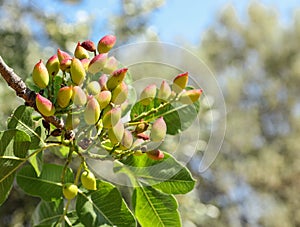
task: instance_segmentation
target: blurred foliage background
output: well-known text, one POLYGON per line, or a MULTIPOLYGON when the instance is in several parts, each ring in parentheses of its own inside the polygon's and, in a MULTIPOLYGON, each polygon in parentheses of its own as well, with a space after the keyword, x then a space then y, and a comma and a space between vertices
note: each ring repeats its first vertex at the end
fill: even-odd
MULTIPOLYGON (((300 14, 296 13, 292 24, 283 26, 276 11, 256 2, 249 5, 245 19, 239 18, 234 7, 229 5, 221 11, 209 29, 202 35, 197 46, 193 48, 193 52, 206 62, 213 71, 224 94, 227 110, 227 124, 226 135, 221 151, 212 166, 203 173, 198 173, 195 162, 201 158, 203 150, 199 149, 189 166, 198 182, 197 188, 189 194, 178 196, 183 227, 203 226, 272 226, 279 227, 300 226, 300 147, 299 143, 300 133, 300 41, 300 14)), ((149 28, 149 20, 164 2, 163 0, 119 0, 116 13, 100 23, 93 16, 87 13, 70 20, 67 13, 62 15, 59 9, 66 8, 70 10, 83 3, 79 0, 52 1, 58 9, 50 12, 44 12, 37 1, 0 0, 0 56, 24 79, 29 75, 38 58, 45 59, 59 48, 71 51, 78 40, 84 40, 96 33, 100 37, 110 30, 118 37, 118 45, 139 40, 159 40, 158 35, 149 28)), ((38 200, 23 194, 16 187, 0 209, 0 226, 30 226, 30 217, 38 200)), ((22 102, 6 84, 3 79, 0 79, 0 130, 5 128, 7 118, 15 107, 22 102)), ((189 49, 193 45, 186 44, 189 49)))

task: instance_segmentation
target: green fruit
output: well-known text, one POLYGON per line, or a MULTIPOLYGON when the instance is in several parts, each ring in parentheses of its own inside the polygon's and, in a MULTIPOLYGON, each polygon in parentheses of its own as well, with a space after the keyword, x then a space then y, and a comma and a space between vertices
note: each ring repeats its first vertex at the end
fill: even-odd
POLYGON ((115 107, 113 108, 105 113, 104 112, 102 123, 104 128, 110 128, 114 126, 118 123, 121 118, 121 109, 119 107, 115 107))
POLYGON ((89 171, 84 171, 81 175, 81 182, 84 187, 89 190, 96 190, 97 188, 96 183, 96 179, 93 173, 89 171))
POLYGON ((101 109, 103 109, 107 107, 111 100, 111 96, 112 96, 110 91, 102 91, 97 95, 95 97, 99 104, 101 109))
POLYGON ((87 100, 87 97, 85 93, 81 88, 82 87, 76 86, 73 87, 72 99, 73 103, 78 106, 82 106, 86 104, 87 100))
POLYGON ((181 103, 186 104, 192 104, 197 101, 200 97, 202 93, 202 89, 193 89, 195 90, 191 90, 185 91, 180 95, 179 100, 181 103))
POLYGON ((106 53, 111 50, 114 45, 115 45, 116 41, 116 37, 112 35, 107 35, 105 36, 99 40, 98 44, 97 49, 99 53, 106 53))
POLYGON ((125 129, 124 132, 120 145, 120 149, 125 150, 131 149, 129 148, 132 146, 133 142, 133 138, 132 134, 129 130, 125 129))
POLYGON ((161 100, 162 101, 167 101, 171 94, 171 88, 168 83, 164 80, 165 81, 162 81, 161 85, 158 91, 157 98, 161 100))
POLYGON ((46 88, 49 82, 49 75, 48 71, 46 67, 42 61, 41 59, 34 67, 33 69, 32 76, 34 82, 38 87, 42 89, 46 88))
POLYGON ((88 72, 93 73, 91 74, 95 74, 101 71, 106 63, 107 59, 107 54, 99 54, 97 55, 91 60, 88 68, 88 72))
POLYGON ((55 108, 51 101, 44 97, 39 94, 37 94, 36 99, 36 105, 39 112, 43 115, 47 117, 54 115, 55 111, 55 108))
POLYGON ((150 151, 149 151, 146 153, 149 158, 153 160, 160 160, 164 158, 164 153, 158 149, 150 151))
POLYGON ((70 86, 67 86, 60 88, 57 95, 57 102, 60 107, 63 108, 67 107, 69 105, 72 95, 73 91, 73 87, 72 86, 68 87, 70 86))
POLYGON ((123 69, 119 69, 113 72, 111 77, 108 79, 107 83, 107 87, 109 90, 113 90, 114 89, 120 84, 121 84, 125 77, 128 70, 127 68, 121 68, 123 69))
POLYGON ((46 64, 46 67, 48 71, 49 75, 53 76, 57 75, 58 71, 59 73, 60 65, 57 55, 53 55, 53 56, 49 58, 46 64))
POLYGON ((99 85, 98 81, 91 81, 87 86, 86 88, 89 94, 94 95, 96 95, 100 93, 101 89, 100 84, 99 85))
POLYGON ((112 96, 111 101, 116 105, 120 105, 125 102, 128 96, 128 87, 124 81, 118 85, 112 92, 112 96))
POLYGON ((104 72, 102 73, 109 74, 110 74, 116 70, 117 70, 119 64, 116 58, 112 56, 108 58, 102 70, 104 72))
POLYGON ((86 49, 81 46, 80 42, 79 41, 75 49, 74 56, 79 59, 82 59, 89 58, 89 54, 86 49))
POLYGON ((144 89, 141 93, 140 98, 140 102, 141 104, 146 106, 150 104, 153 100, 155 98, 156 92, 156 86, 155 84, 151 84, 144 88, 144 89))
POLYGON ((63 194, 66 199, 70 200, 76 197, 77 193, 78 193, 78 189, 77 185, 70 183, 66 183, 63 187, 63 194))
POLYGON ((99 104, 96 99, 92 96, 88 98, 89 99, 85 108, 84 114, 84 118, 85 122, 89 125, 91 125, 95 124, 98 120, 100 116, 100 108, 99 104))
POLYGON ((176 92, 176 93, 180 93, 187 85, 188 81, 188 72, 187 72, 180 74, 175 77, 173 81, 172 88, 172 90, 176 92))
POLYGON ((79 85, 81 85, 85 79, 86 75, 86 73, 84 67, 82 63, 79 59, 75 58, 73 58, 71 64, 70 70, 71 76, 71 78, 74 84, 79 85))
POLYGON ((167 127, 165 122, 163 118, 164 117, 160 117, 153 123, 150 134, 150 137, 153 142, 160 142, 164 139, 166 135, 167 127))
POLYGON ((72 130, 76 128, 80 123, 80 119, 78 115, 72 114, 68 114, 66 120, 65 126, 67 130, 72 130))
POLYGON ((122 138, 123 138, 124 130, 124 125, 121 120, 116 124, 116 125, 111 128, 108 129, 108 136, 112 144, 115 145, 121 142, 122 138))

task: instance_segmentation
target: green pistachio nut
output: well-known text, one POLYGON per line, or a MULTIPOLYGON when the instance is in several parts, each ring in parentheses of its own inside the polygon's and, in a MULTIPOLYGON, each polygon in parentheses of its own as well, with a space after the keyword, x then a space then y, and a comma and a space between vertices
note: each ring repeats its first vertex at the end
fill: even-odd
POLYGON ((124 125, 122 121, 120 119, 119 121, 116 125, 111 128, 108 129, 108 136, 113 146, 114 145, 115 145, 121 142, 123 137, 124 131, 124 125))
POLYGON ((165 80, 163 80, 160 87, 158 91, 157 98, 164 102, 168 100, 170 96, 172 91, 171 92, 171 87, 169 85, 165 80))
POLYGON ((106 53, 110 51, 115 44, 116 42, 116 37, 112 35, 107 35, 105 36, 99 40, 98 44, 97 49, 99 53, 106 53))
POLYGON ((149 85, 143 89, 140 95, 140 102, 141 104, 146 106, 150 104, 152 102, 156 95, 156 88, 157 88, 155 84, 151 84, 149 85))
POLYGON ((108 75, 106 74, 102 74, 99 78, 98 82, 99 82, 102 92, 104 90, 107 90, 107 88, 106 84, 108 79, 108 75))
POLYGON ((74 86, 73 88, 72 99, 73 103, 77 106, 82 106, 86 104, 87 100, 87 96, 84 91, 83 91, 81 87, 77 86, 74 86))
POLYGON ((76 197, 78 193, 78 189, 77 185, 70 183, 66 183, 63 187, 63 194, 66 199, 70 200, 76 197))
POLYGON ((88 84, 86 88, 89 94, 94 95, 96 95, 100 93, 101 89, 100 84, 99 85, 98 81, 92 81, 89 83, 88 84))
POLYGON ((120 143, 120 147, 118 147, 122 150, 126 150, 130 149, 133 143, 133 136, 131 132, 129 130, 125 129, 124 132, 122 139, 120 143))
POLYGON ((60 69, 60 65, 57 55, 54 55, 50 57, 46 63, 46 67, 48 71, 49 75, 54 76, 58 74, 56 73, 58 73, 60 69))
POLYGON ((54 115, 55 112, 55 108, 52 102, 48 99, 39 94, 37 94, 36 97, 36 105, 39 112, 43 115, 47 117, 54 115))
POLYGON ((112 73, 111 77, 108 78, 107 84, 107 88, 112 91, 114 89, 120 84, 122 83, 125 77, 128 70, 128 68, 124 68, 116 70, 112 73))
POLYGON ((63 61, 61 60, 68 59, 72 59, 72 57, 66 52, 59 49, 57 49, 57 55, 60 63, 63 61))
POLYGON ((72 130, 76 128, 77 128, 80 123, 80 119, 79 115, 75 114, 68 114, 66 119, 65 126, 67 130, 72 130))
POLYGON ((150 136, 151 141, 156 142, 160 142, 165 138, 167 130, 167 126, 163 118, 164 117, 160 117, 154 122, 151 129, 150 136))
POLYGON ((95 74, 99 72, 103 69, 105 64, 107 60, 107 54, 99 54, 97 55, 91 60, 88 68, 88 72, 93 73, 91 74, 95 74))
POLYGON ((102 71, 104 72, 102 73, 110 74, 116 70, 117 70, 119 64, 116 58, 112 56, 108 58, 104 66, 102 71))
POLYGON ((102 123, 104 128, 110 128, 114 126, 118 123, 121 118, 121 108, 117 107, 115 107, 110 110, 108 110, 105 114, 104 112, 102 123))
POLYGON ((128 87, 127 85, 124 81, 118 85, 112 92, 112 102, 116 105, 120 105, 125 102, 128 96, 128 87))
POLYGON ((147 155, 150 159, 155 160, 160 160, 164 158, 164 153, 158 149, 154 149, 156 150, 153 150, 146 152, 147 155))
POLYGON ((87 104, 85 108, 84 114, 84 118, 85 122, 89 125, 91 125, 95 124, 98 120, 100 116, 100 107, 98 101, 92 96, 91 95, 88 99, 87 104))
POLYGON ((62 108, 64 108, 68 106, 71 100, 73 92, 73 87, 71 86, 67 86, 60 88, 57 95, 57 101, 58 105, 62 108))
POLYGON ((79 59, 81 60, 82 59, 89 58, 89 54, 87 50, 81 46, 80 42, 78 42, 74 52, 74 56, 79 59))
POLYGON ((179 100, 181 103, 186 104, 192 104, 197 101, 200 97, 203 91, 201 90, 203 89, 193 89, 195 90, 191 90, 185 91, 180 95, 179 100))
POLYGON ((71 64, 70 70, 71 76, 71 78, 74 84, 79 85, 81 85, 85 79, 86 75, 86 73, 84 67, 82 63, 79 59, 75 58, 73 58, 71 64))
POLYGON ((96 47, 93 41, 89 40, 87 40, 83 42, 82 41, 81 45, 84 49, 88 50, 86 51, 94 52, 96 51, 96 47))
POLYGON ((88 190, 96 190, 97 188, 96 183, 96 179, 93 173, 90 171, 85 170, 81 175, 81 182, 84 187, 88 190))
POLYGON ((101 109, 103 109, 107 107, 111 100, 111 98, 112 96, 110 91, 102 91, 97 95, 95 97, 99 104, 101 109))
POLYGON ((48 71, 46 67, 42 61, 41 59, 34 67, 33 69, 32 76, 34 82, 38 87, 42 89, 46 88, 49 82, 49 75, 48 71))
POLYGON ((181 92, 184 88, 185 89, 188 83, 188 72, 186 72, 181 74, 180 74, 175 77, 173 81, 172 88, 172 90, 176 92, 177 94, 181 92))

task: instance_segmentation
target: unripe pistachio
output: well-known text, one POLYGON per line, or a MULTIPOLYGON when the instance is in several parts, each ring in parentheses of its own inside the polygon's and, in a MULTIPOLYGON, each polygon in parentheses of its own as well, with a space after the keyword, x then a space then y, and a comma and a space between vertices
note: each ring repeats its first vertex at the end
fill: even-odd
POLYGON ((176 93, 180 93, 187 85, 188 81, 188 72, 187 72, 180 74, 175 77, 173 81, 172 88, 172 90, 176 92, 176 93))
POLYGON ((129 130, 125 129, 124 132, 123 137, 120 143, 120 149, 125 150, 130 149, 131 145, 132 147, 133 140, 133 136, 131 132, 129 130))
POLYGON ((102 91, 97 95, 95 97, 97 100, 99 104, 101 109, 103 109, 107 107, 111 100, 111 96, 112 96, 110 91, 102 91))
POLYGON ((66 52, 59 49, 57 49, 57 55, 60 63, 63 61, 61 60, 68 59, 72 59, 72 57, 66 52))
POLYGON ((81 46, 80 42, 78 42, 74 52, 74 56, 79 59, 82 59, 89 58, 89 55, 86 49, 81 46))
POLYGON ((142 122, 140 123, 136 126, 134 133, 135 132, 137 134, 141 133, 147 130, 149 125, 147 122, 142 122))
POLYGON ((112 102, 117 105, 120 105, 125 102, 128 96, 128 87, 124 81, 118 85, 112 92, 112 102))
POLYGON ((60 69, 63 71, 69 72, 71 66, 72 60, 70 59, 63 59, 60 63, 60 69))
POLYGON ((84 67, 85 71, 88 71, 88 68, 90 63, 90 59, 85 58, 80 60, 82 64, 84 67))
POLYGON ((155 160, 160 160, 164 158, 164 153, 158 149, 157 149, 150 151, 146 152, 147 155, 150 159, 155 160))
POLYGON ((89 190, 95 190, 97 189, 96 184, 96 179, 94 175, 91 171, 87 171, 85 170, 81 175, 81 182, 84 187, 89 190))
POLYGON ((74 86, 73 88, 72 99, 73 103, 78 106, 82 106, 86 104, 87 100, 87 97, 85 93, 82 89, 82 88, 78 86, 74 86))
POLYGON ((163 118, 164 117, 160 117, 153 123, 150 134, 151 141, 156 142, 160 142, 165 138, 167 130, 167 126, 163 118))
POLYGON ((70 183, 66 183, 63 187, 63 194, 66 199, 70 200, 76 197, 77 193, 78 193, 78 189, 77 185, 70 183))
POLYGON ((89 72, 93 74, 95 74, 101 71, 103 68, 107 60, 107 54, 99 54, 97 55, 91 60, 88 68, 88 72, 89 72))
POLYGON ((164 80, 163 80, 160 87, 158 91, 157 98, 158 98, 162 101, 167 101, 170 96, 172 91, 171 92, 171 88, 168 83, 164 80))
POLYGON ((97 49, 99 53, 106 53, 111 50, 114 45, 115 45, 116 41, 116 37, 112 35, 107 35, 105 36, 99 40, 98 44, 97 49))
POLYGON ((51 56, 48 60, 46 64, 46 67, 48 71, 49 75, 54 76, 59 72, 60 66, 60 65, 57 55, 52 55, 54 56, 51 56))
POLYGON ((42 61, 41 59, 34 67, 33 69, 32 76, 34 82, 38 87, 42 89, 46 88, 49 82, 49 75, 48 71, 46 67, 42 61))
POLYGON ((112 56, 108 58, 106 62, 102 71, 107 74, 110 74, 116 70, 117 70, 119 64, 116 58, 112 56))
POLYGON ((121 84, 125 77, 128 70, 128 68, 121 68, 123 69, 119 69, 113 72, 111 77, 108 79, 107 83, 107 87, 109 90, 113 90, 115 88, 120 84, 121 84))
POLYGON ((110 128, 114 126, 118 123, 121 118, 121 109, 118 107, 114 107, 103 115, 103 121, 102 121, 104 129, 105 128, 110 128))
POLYGON ((68 87, 70 86, 67 86, 60 88, 57 95, 57 102, 60 107, 63 108, 67 107, 69 105, 72 95, 73 91, 73 87, 72 86, 68 87))
POLYGON ((106 74, 102 74, 99 78, 98 82, 99 82, 102 92, 104 90, 107 90, 107 88, 106 84, 108 79, 108 75, 106 74))
POLYGON ((140 100, 141 104, 146 106, 150 104, 153 100, 155 98, 156 92, 156 86, 155 84, 151 84, 147 86, 146 86, 142 92, 141 92, 140 96, 140 100))
POLYGON ((100 116, 100 108, 99 104, 96 99, 92 96, 90 96, 87 102, 87 104, 85 108, 84 114, 84 118, 85 122, 89 125, 91 125, 95 124, 98 120, 100 116))
POLYGON ((116 125, 111 128, 108 129, 108 136, 112 144, 115 145, 121 142, 122 138, 123 138, 124 130, 124 125, 120 119, 119 121, 116 125))
POLYGON ((37 94, 36 99, 36 105, 39 112, 43 115, 47 117, 50 116, 54 115, 55 112, 55 108, 52 102, 46 98, 39 94, 37 94))
POLYGON ((81 45, 84 49, 88 50, 86 51, 94 52, 96 51, 96 47, 93 41, 89 40, 87 40, 83 42, 82 41, 81 45))
POLYGON ((98 82, 99 81, 91 81, 87 86, 86 88, 89 94, 94 95, 95 95, 99 94, 101 90, 100 85, 98 82))
POLYGON ((72 130, 76 128, 80 123, 80 120, 79 115, 75 114, 68 114, 66 120, 65 126, 67 130, 72 130))
POLYGON ((86 73, 83 65, 79 59, 75 58, 73 58, 72 61, 70 70, 71 76, 72 81, 77 85, 78 85, 82 84, 85 79, 86 75, 86 73))
POLYGON ((179 100, 181 103, 186 104, 192 104, 198 100, 202 93, 202 89, 193 89, 195 90, 191 90, 185 91, 180 95, 179 100))

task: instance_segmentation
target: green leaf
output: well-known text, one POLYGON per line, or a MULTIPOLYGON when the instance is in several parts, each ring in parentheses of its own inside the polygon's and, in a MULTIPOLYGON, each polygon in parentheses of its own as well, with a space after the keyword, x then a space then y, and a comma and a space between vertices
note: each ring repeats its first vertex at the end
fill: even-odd
POLYGON ((200 106, 200 102, 198 101, 191 105, 182 104, 178 102, 174 102, 170 104, 162 105, 160 101, 155 98, 147 107, 138 102, 132 107, 130 115, 132 121, 138 118, 145 113, 149 113, 149 115, 142 117, 144 120, 153 121, 162 115, 167 125, 167 134, 175 135, 189 128, 193 124, 196 117, 199 111, 200 106), (157 112, 152 110, 157 109, 157 112))
POLYGON ((56 103, 56 100, 58 92, 61 87, 62 81, 62 77, 59 75, 58 75, 54 77, 54 81, 53 86, 54 89, 53 94, 53 98, 52 102, 55 103, 56 103))
MULTIPOLYGON (((63 170, 63 166, 52 164, 45 164, 41 173, 39 177, 37 175, 34 169, 31 165, 26 166, 19 171, 17 175, 17 182, 20 187, 27 193, 31 195, 40 197, 44 200, 49 201, 54 198, 58 199, 62 197, 62 189, 61 178, 63 170)), ((65 175, 65 182, 73 182, 74 178, 71 169, 68 168, 65 175)))
POLYGON ((34 169, 38 177, 39 176, 40 176, 43 166, 44 162, 43 164, 43 151, 40 152, 34 155, 31 155, 36 151, 30 150, 29 151, 30 156, 29 161, 30 163, 34 169))
POLYGON ((151 159, 146 156, 148 155, 137 156, 133 156, 133 155, 122 161, 123 165, 116 166, 114 169, 115 172, 124 172, 132 176, 137 180, 160 190, 168 194, 182 194, 186 193, 190 191, 194 188, 195 182, 190 173, 188 169, 182 165, 173 157, 169 153, 164 153, 164 159, 157 161, 151 159))
POLYGON ((55 224, 61 217, 64 211, 64 205, 63 198, 59 200, 49 202, 45 201, 41 201, 36 208, 32 216, 32 220, 33 226, 37 227, 48 226, 55 226, 55 224))
POLYGON ((81 222, 86 226, 92 227, 101 225, 106 224, 113 226, 124 227, 136 226, 135 220, 131 212, 124 201, 118 189, 111 184, 107 182, 103 181, 97 181, 97 191, 91 191, 88 193, 80 193, 77 197, 76 206, 76 210, 81 222))
POLYGON ((132 199, 134 210, 135 215, 141 226, 145 226, 168 227, 180 227, 181 223, 179 215, 178 210, 177 211, 178 206, 177 202, 173 195, 168 195, 158 191, 151 187, 147 186, 142 186, 144 187, 139 187, 135 188, 133 194, 132 199))

